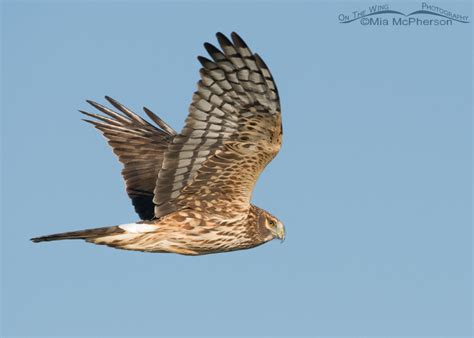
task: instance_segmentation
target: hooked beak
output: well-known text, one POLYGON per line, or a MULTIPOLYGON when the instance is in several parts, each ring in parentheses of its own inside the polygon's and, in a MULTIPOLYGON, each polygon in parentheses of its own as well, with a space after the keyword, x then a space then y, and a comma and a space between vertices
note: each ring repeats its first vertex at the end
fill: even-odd
POLYGON ((276 237, 280 239, 282 244, 285 239, 285 229, 283 223, 279 222, 278 223, 276 229, 276 237))

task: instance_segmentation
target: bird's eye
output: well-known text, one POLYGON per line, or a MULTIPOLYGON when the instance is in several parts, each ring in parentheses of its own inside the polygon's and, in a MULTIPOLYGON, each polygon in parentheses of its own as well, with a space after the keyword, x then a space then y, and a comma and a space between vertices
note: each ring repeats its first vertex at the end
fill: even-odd
POLYGON ((273 227, 274 225, 275 227, 275 222, 272 220, 270 220, 269 223, 269 225, 273 227))

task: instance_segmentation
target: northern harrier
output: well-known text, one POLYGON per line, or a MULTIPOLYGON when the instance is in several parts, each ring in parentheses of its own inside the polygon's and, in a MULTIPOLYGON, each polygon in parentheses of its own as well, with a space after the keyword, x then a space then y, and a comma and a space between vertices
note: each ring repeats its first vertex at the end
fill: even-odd
POLYGON ((243 40, 235 33, 230 34, 232 41, 222 34, 216 33, 221 50, 208 43, 203 45, 213 60, 200 56, 199 60, 202 65, 196 91, 193 96, 183 130, 179 134, 148 109, 144 108, 145 113, 155 124, 148 122, 108 96, 106 100, 118 111, 113 110, 92 101, 86 101, 105 115, 82 112, 93 120, 86 120, 102 132, 123 166, 122 174, 126 183, 126 190, 141 220, 135 223, 55 234, 31 239, 36 242, 70 239, 80 239, 121 249, 155 252, 170 252, 188 255, 197 255, 251 248, 276 238, 283 240, 285 236, 284 226, 279 220, 268 212, 250 203, 253 188, 260 174, 279 151, 282 139, 282 125, 278 92, 272 75, 263 60, 251 51, 243 40))

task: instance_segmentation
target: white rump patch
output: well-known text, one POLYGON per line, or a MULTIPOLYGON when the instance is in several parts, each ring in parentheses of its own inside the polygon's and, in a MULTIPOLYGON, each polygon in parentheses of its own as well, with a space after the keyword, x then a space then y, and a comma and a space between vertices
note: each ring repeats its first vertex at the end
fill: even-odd
POLYGON ((159 227, 151 224, 137 223, 132 223, 128 224, 123 224, 118 227, 130 233, 144 233, 157 231, 159 227))

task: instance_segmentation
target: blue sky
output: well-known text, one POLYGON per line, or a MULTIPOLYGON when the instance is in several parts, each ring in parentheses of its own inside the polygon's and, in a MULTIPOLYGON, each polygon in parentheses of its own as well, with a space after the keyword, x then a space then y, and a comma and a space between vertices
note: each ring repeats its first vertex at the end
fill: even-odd
MULTIPOLYGON (((422 27, 362 26, 359 21, 340 25, 337 15, 364 9, 373 2, 214 2, 90 1, 62 3, 58 1, 3 1, 2 6, 2 336, 206 335, 419 336, 472 336, 472 262, 471 194, 472 182, 472 23, 422 27), (286 223, 287 239, 283 245, 276 241, 252 250, 199 257, 121 251, 74 241, 33 245, 28 239, 36 235, 131 222, 138 219, 124 191, 119 164, 99 133, 81 120, 77 109, 88 109, 85 98, 104 102, 103 96, 108 94, 138 112, 145 104, 175 128, 181 129, 198 75, 197 55, 205 53, 202 42, 216 42, 214 33, 237 31, 265 60, 275 76, 281 96, 285 132, 282 150, 260 178, 254 193, 254 203, 272 212, 286 223)), ((472 17, 470 2, 436 2, 437 6, 472 17)), ((392 2, 389 7, 406 13, 419 9, 421 4, 392 2)))

